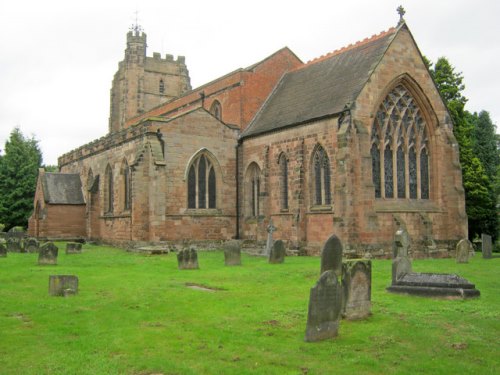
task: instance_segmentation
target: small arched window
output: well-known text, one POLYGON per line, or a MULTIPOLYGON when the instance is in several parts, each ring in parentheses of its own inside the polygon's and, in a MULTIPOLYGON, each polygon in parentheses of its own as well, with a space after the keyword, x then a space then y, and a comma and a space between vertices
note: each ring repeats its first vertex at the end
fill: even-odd
POLYGON ((280 199, 281 209, 288 210, 288 162, 285 154, 283 152, 279 158, 279 167, 280 173, 279 177, 280 185, 280 199))
POLYGON ((216 208, 216 176, 214 167, 209 158, 203 153, 196 157, 189 168, 188 177, 188 208, 199 209, 216 208))
POLYGON ((159 92, 160 94, 164 94, 165 90, 165 85, 163 79, 160 79, 159 84, 159 92))
POLYGON ((391 91, 379 106, 372 128, 371 141, 372 175, 376 198, 390 198, 429 199, 429 160, 427 127, 421 111, 413 97, 404 86, 400 84, 391 91))
POLYGON ((131 200, 132 196, 131 191, 131 171, 129 166, 126 160, 124 160, 122 168, 123 178, 123 200, 124 204, 123 206, 124 210, 130 210, 131 206, 131 200))
POLYGON ((113 199, 113 175, 112 170, 109 164, 108 164, 105 171, 105 184, 104 188, 105 198, 105 205, 106 213, 108 214, 113 213, 114 204, 113 199))
POLYGON ((253 162, 249 166, 245 175, 246 176, 245 181, 246 215, 252 217, 258 217, 260 214, 260 185, 261 171, 257 163, 253 162))
POLYGON ((314 196, 313 203, 316 205, 331 205, 330 177, 330 165, 328 157, 325 150, 320 146, 318 146, 315 151, 313 157, 312 169, 313 195, 314 196))
POLYGON ((219 120, 222 120, 222 108, 220 102, 216 100, 215 99, 211 106, 210 111, 210 112, 213 116, 219 120))

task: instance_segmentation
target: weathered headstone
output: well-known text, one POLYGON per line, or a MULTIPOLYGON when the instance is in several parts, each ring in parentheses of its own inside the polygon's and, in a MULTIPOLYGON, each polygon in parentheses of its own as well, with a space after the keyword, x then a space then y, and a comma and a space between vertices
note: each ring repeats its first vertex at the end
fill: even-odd
POLYGON ((177 253, 178 264, 178 268, 181 269, 197 269, 199 268, 196 249, 193 247, 189 248, 186 248, 182 250, 177 253))
POLYGON ((335 275, 341 275, 342 269, 342 258, 343 250, 342 245, 340 239, 335 235, 331 235, 328 239, 323 247, 321 254, 321 265, 320 274, 323 274, 325 271, 332 270, 337 274, 335 275))
POLYGON ((273 243, 269 257, 269 263, 276 264, 285 262, 284 261, 284 260, 286 253, 286 249, 284 244, 282 240, 278 240, 273 243))
POLYGON ((274 230, 275 232, 277 228, 273 225, 272 219, 271 217, 269 224, 267 228, 268 235, 266 245, 265 253, 268 257, 270 255, 273 244, 273 236, 274 230))
POLYGON ((6 241, 2 239, 0 239, 0 257, 7 257, 7 252, 6 241))
POLYGON ((351 320, 367 318, 371 313, 371 260, 357 259, 359 260, 348 260, 342 263, 343 311, 342 313, 345 318, 351 320))
POLYGON ((66 245, 66 254, 81 254, 82 252, 82 245, 81 243, 73 242, 68 242, 66 245))
POLYGON ((225 265, 228 266, 241 265, 241 251, 240 242, 235 240, 231 241, 229 241, 224 244, 224 249, 225 265))
POLYGON ((57 265, 58 248, 54 244, 53 242, 45 242, 39 249, 39 253, 38 264, 41 265, 57 265))
POLYGON ((70 295, 74 295, 78 293, 78 283, 79 281, 77 276, 71 275, 49 275, 49 295, 54 296, 63 296, 65 297, 70 295))
POLYGON ((482 234, 481 236, 482 242, 482 254, 484 259, 488 259, 492 258, 492 240, 491 236, 486 234, 482 234))
POLYGON ((340 322, 342 305, 342 288, 334 271, 330 270, 323 273, 314 287, 310 291, 310 297, 308 311, 308 316, 305 337, 305 341, 312 342, 337 337, 340 322))
POLYGON ((474 250, 473 245, 469 240, 464 238, 460 240, 457 244, 456 249, 456 262, 459 263, 468 263, 469 258, 471 254, 474 250))
POLYGON ((7 250, 8 252, 19 253, 23 252, 22 241, 22 239, 17 237, 9 237, 8 235, 6 243, 7 250))
POLYGON ((39 250, 39 243, 37 239, 35 238, 29 238, 24 241, 24 248, 25 252, 30 253, 37 253, 39 250))
POLYGON ((410 259, 408 257, 408 250, 410 243, 410 239, 408 234, 405 229, 400 229, 396 232, 395 239, 395 257, 392 264, 392 279, 393 283, 399 279, 406 274, 410 273, 412 271, 412 267, 410 259))

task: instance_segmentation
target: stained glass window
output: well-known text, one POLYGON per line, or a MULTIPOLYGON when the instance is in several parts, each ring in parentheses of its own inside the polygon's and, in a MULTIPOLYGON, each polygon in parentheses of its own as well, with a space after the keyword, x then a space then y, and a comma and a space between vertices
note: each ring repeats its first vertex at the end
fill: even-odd
POLYGON ((216 206, 216 183, 215 172, 213 168, 211 168, 209 173, 208 182, 208 188, 209 204, 209 208, 215 208, 216 206))
POLYGON ((375 197, 380 198, 417 199, 419 194, 418 187, 420 187, 420 198, 428 200, 430 185, 428 142, 426 124, 420 109, 412 96, 403 85, 398 85, 390 92, 380 105, 373 122, 371 140, 372 173, 375 197), (417 154, 417 146, 424 151, 417 154), (382 185, 382 175, 385 181, 382 185), (395 195, 394 188, 398 189, 395 195))

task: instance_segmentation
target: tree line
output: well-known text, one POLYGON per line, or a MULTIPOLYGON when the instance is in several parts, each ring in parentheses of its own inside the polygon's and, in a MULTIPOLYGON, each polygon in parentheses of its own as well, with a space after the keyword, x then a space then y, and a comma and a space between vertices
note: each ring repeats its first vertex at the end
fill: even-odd
MULTIPOLYGON (((465 109, 467 98, 462 94, 465 88, 463 75, 454 68, 445 57, 440 57, 435 64, 424 58, 430 73, 447 107, 453 123, 453 131, 459 146, 463 183, 465 194, 466 210, 468 217, 469 237, 472 241, 482 233, 489 233, 496 239, 499 225, 497 210, 500 192, 500 138, 496 133, 496 127, 493 123, 488 112, 484 110, 472 113, 465 109)), ((15 128, 11 133, 0 156, 0 224, 4 224, 6 230, 16 226, 27 227, 28 219, 32 212, 38 169, 42 164, 42 155, 37 140, 33 137, 24 137, 19 128, 15 128)), ((56 167, 49 167, 51 171, 55 171, 56 167)))

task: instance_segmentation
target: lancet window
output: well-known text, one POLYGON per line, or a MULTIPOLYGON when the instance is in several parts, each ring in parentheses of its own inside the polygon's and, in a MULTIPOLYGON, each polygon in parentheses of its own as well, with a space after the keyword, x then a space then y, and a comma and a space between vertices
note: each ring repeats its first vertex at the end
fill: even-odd
POLYGON ((330 165, 328 156, 322 146, 318 146, 314 153, 313 157, 312 174, 313 187, 314 199, 313 201, 315 205, 331 205, 330 177, 330 165))
POLYGON ((195 208, 199 209, 216 208, 216 177, 214 167, 210 160, 206 155, 202 153, 192 163, 189 169, 188 176, 188 208, 195 208))

